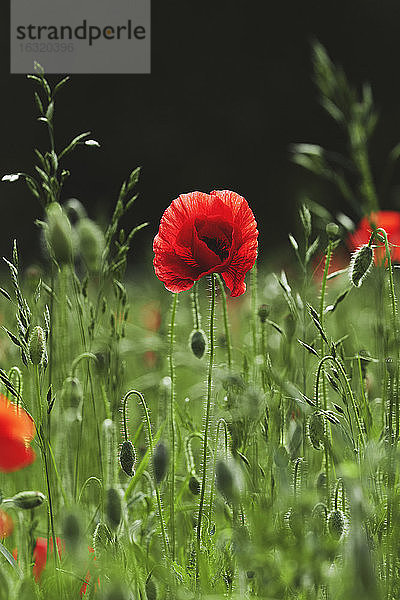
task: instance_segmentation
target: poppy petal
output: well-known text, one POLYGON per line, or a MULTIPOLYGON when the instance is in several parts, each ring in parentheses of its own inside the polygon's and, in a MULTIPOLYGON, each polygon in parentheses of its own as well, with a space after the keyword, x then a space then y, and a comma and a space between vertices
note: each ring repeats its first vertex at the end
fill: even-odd
POLYGON ((0 435, 0 471, 5 472, 12 472, 23 468, 29 465, 34 461, 36 456, 34 451, 31 447, 26 445, 23 440, 7 437, 0 435))

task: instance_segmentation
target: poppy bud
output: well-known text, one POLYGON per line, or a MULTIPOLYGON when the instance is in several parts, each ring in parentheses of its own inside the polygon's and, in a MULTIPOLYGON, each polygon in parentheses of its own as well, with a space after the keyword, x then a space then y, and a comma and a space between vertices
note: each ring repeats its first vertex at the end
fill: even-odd
POLYGON ((310 415, 308 422, 308 429, 309 439, 314 449, 319 450, 323 448, 322 443, 324 440, 324 420, 323 416, 320 412, 316 411, 310 415))
POLYGON ((67 514, 63 522, 63 537, 68 545, 69 545, 73 551, 77 546, 79 542, 80 538, 80 524, 78 519, 76 515, 72 513, 69 514, 67 514))
POLYGON ((121 446, 120 457, 120 462, 122 469, 128 476, 132 477, 134 474, 134 467, 136 459, 136 455, 134 447, 131 441, 125 440, 121 446))
POLYGON ((326 493, 326 475, 325 471, 323 471, 319 473, 319 474, 316 481, 316 487, 319 497, 321 498, 325 497, 326 493))
POLYGON ((45 357, 46 351, 46 347, 45 334, 41 326, 36 326, 33 330, 29 340, 28 348, 29 350, 29 357, 31 361, 34 365, 42 365, 45 357))
POLYGON ((103 251, 105 246, 104 236, 102 231, 95 222, 88 218, 84 218, 79 220, 76 228, 78 236, 80 252, 83 259, 89 271, 95 272, 99 270, 103 251))
POLYGON ((352 256, 349 269, 349 275, 351 281, 355 287, 360 287, 364 279, 367 275, 370 269, 373 262, 373 249, 368 245, 363 245, 355 251, 352 256))
POLYGON ((282 469, 286 468, 289 462, 289 456, 287 451, 285 447, 281 445, 276 448, 276 449, 274 453, 274 461, 277 466, 282 469))
POLYGON ((333 241, 337 239, 339 235, 340 230, 338 225, 335 223, 331 222, 326 225, 326 233, 329 239, 329 240, 333 241))
POLYGON ((41 505, 46 499, 43 493, 36 491, 22 491, 13 496, 10 501, 15 507, 26 510, 35 508, 41 505))
POLYGON ((95 557, 99 560, 104 555, 112 541, 112 536, 110 531, 106 524, 102 522, 99 522, 96 527, 93 536, 93 545, 95 557))
POLYGON ((147 600, 157 600, 158 595, 157 592, 157 588, 152 578, 150 578, 146 580, 145 588, 146 590, 147 600))
POLYGON ((193 330, 190 336, 189 344, 193 353, 197 358, 201 359, 205 352, 207 343, 207 339, 204 331, 199 329, 200 330, 193 330))
POLYGON ((62 398, 64 402, 65 406, 78 407, 80 403, 83 398, 83 392, 81 384, 78 378, 74 377, 67 377, 63 383, 62 394, 62 398))
POLYGON ((327 511, 326 505, 320 502, 313 507, 312 514, 312 518, 311 523, 313 531, 317 536, 321 536, 325 533, 326 529, 327 511))
POLYGON ((116 530, 121 520, 121 515, 122 509, 121 504, 121 500, 120 496, 118 492, 115 488, 108 488, 106 495, 106 506, 105 506, 107 518, 111 527, 116 530))
POLYGON ((239 489, 236 472, 232 463, 224 460, 218 460, 216 466, 216 486, 218 490, 224 497, 227 501, 232 503, 236 501, 239 495, 239 489))
POLYGON ((201 487, 200 486, 200 482, 197 476, 191 476, 189 480, 189 488, 193 495, 198 495, 200 492, 201 487))
POLYGON ((345 520, 345 516, 343 512, 339 510, 334 510, 329 513, 328 518, 328 528, 331 535, 334 539, 339 540, 344 532, 346 523, 345 520))
POLYGON ((163 442, 159 442, 154 450, 153 459, 153 463, 154 475, 156 483, 159 485, 164 478, 167 472, 169 461, 169 454, 167 446, 163 442))
POLYGON ((261 323, 265 323, 270 313, 270 306, 266 304, 261 304, 258 310, 258 316, 260 320, 261 323))
POLYGON ((70 263, 72 258, 72 229, 69 220, 59 203, 53 202, 47 209, 47 226, 45 230, 45 236, 50 255, 60 265, 70 263))

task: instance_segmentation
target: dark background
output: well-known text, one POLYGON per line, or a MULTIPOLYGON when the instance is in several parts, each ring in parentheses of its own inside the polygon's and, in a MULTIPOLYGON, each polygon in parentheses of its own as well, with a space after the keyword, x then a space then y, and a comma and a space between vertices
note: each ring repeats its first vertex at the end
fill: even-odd
MULTIPOLYGON (((400 140, 400 6, 397 0, 351 0, 347 2, 285 1, 279 3, 220 0, 197 3, 186 0, 152 1, 152 75, 75 75, 60 94, 56 106, 56 144, 60 148, 75 135, 89 129, 101 145, 100 149, 80 148, 65 161, 72 174, 65 187, 63 198, 76 197, 84 203, 91 217, 109 218, 121 182, 136 165, 143 166, 138 189, 140 196, 127 221, 127 228, 148 219, 152 224, 135 241, 130 259, 133 264, 151 253, 151 243, 163 210, 181 193, 194 190, 233 189, 246 197, 255 213, 260 228, 261 256, 272 256, 286 243, 288 231, 297 231, 296 205, 306 194, 334 211, 341 209, 354 217, 336 190, 291 163, 288 147, 291 142, 314 142, 336 151, 346 151, 344 137, 320 106, 312 78, 311 41, 315 37, 324 44, 333 60, 343 66, 350 80, 357 86, 370 80, 381 118, 373 140, 371 153, 374 175, 378 178, 389 150, 400 140)), ((33 101, 34 84, 21 75, 9 75, 9 7, 6 1, 0 7, 1 29, 0 43, 1 127, 0 175, 20 171, 33 172, 33 146, 46 150, 45 126, 35 121, 36 113, 33 101)), ((17 236, 24 262, 40 258, 40 245, 34 219, 42 216, 41 206, 34 200, 23 183, 0 184, 1 218, 0 254, 9 256, 12 239, 17 236)), ((395 207, 395 195, 383 207, 395 207)), ((52 84, 60 78, 50 75, 52 84)), ((395 184, 400 174, 395 171, 395 184)))

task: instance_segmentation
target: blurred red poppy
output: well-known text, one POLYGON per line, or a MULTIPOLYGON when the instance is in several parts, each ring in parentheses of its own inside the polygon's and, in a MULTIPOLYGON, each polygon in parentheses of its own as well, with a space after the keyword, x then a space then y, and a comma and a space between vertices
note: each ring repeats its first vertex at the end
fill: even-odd
POLYGON ((241 296, 247 288, 244 282, 245 275, 255 263, 257 252, 257 226, 254 216, 245 199, 233 191, 212 191, 209 195, 198 191, 181 195, 171 203, 162 216, 158 233, 153 242, 155 273, 167 289, 175 293, 190 289, 197 280, 206 275, 220 272, 232 296, 241 296))
POLYGON ((36 430, 34 422, 30 415, 21 408, 12 403, 2 394, 0 394, 0 471, 7 472, 15 471, 27 466, 33 462, 35 458, 35 453, 29 445, 35 436, 36 430))
MULTIPOLYGON (((82 599, 87 590, 87 587, 90 581, 91 577, 90 571, 87 571, 84 582, 81 587, 80 590, 80 596, 82 599)), ((91 547, 89 547, 89 551, 93 556, 93 560, 96 560, 96 557, 94 555, 94 549, 91 547)), ((98 577, 97 581, 97 585, 95 582, 95 589, 100 586, 100 579, 98 577)))
MULTIPOLYGON (((394 211, 380 211, 363 218, 360 222, 355 232, 348 237, 348 245, 350 250, 354 251, 362 245, 368 243, 373 229, 382 228, 386 231, 391 251, 391 257, 393 262, 400 263, 400 212, 394 211)), ((383 242, 375 251, 375 262, 381 262, 385 256, 385 250, 383 242)), ((378 244, 375 240, 373 244, 378 244)))
POLYGON ((13 521, 10 515, 6 512, 0 509, 0 539, 2 539, 11 535, 13 531, 14 527, 13 521))
MULTIPOLYGON (((33 573, 36 583, 40 580, 41 575, 46 565, 47 559, 47 538, 41 537, 37 537, 36 544, 33 553, 34 564, 33 567, 33 573)), ((60 559, 62 554, 65 549, 65 543, 58 537, 56 537, 56 541, 58 552, 60 559)), ((50 537, 49 543, 51 554, 53 553, 53 541, 50 537)))

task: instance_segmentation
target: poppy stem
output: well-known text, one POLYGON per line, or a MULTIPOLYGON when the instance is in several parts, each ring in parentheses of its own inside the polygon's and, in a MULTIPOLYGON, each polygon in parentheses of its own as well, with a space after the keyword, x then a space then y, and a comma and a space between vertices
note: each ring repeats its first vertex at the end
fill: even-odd
POLYGON ((251 298, 251 308, 252 312, 251 321, 252 335, 254 360, 257 354, 257 291, 257 260, 256 260, 250 272, 251 298))
POLYGON ((226 344, 228 367, 230 371, 232 368, 232 349, 230 333, 228 316, 227 305, 227 298, 222 279, 220 275, 217 272, 215 275, 221 292, 223 313, 224 324, 226 344))
MULTIPOLYGON (((131 390, 126 393, 123 399, 122 403, 125 411, 125 407, 130 396, 135 394, 139 399, 141 404, 145 415, 145 420, 150 448, 151 456, 154 452, 154 445, 151 426, 150 418, 148 409, 147 404, 143 395, 139 391, 135 390, 131 390)), ((163 514, 159 489, 159 487, 156 483, 155 487, 157 503, 160 521, 165 557, 166 561, 170 554, 166 532, 166 529, 163 514)))
POLYGON ((203 447, 202 476, 197 529, 196 558, 196 580, 195 584, 197 588, 199 572, 199 565, 201 540, 202 522, 205 495, 207 464, 207 457, 208 437, 211 408, 212 379, 214 352, 214 329, 215 307, 215 274, 211 274, 211 287, 210 310, 210 322, 209 345, 209 361, 207 383, 207 392, 203 447))
POLYGON ((170 388, 170 421, 171 443, 171 460, 170 483, 170 540, 172 560, 175 560, 175 453, 175 413, 174 409, 175 397, 175 367, 173 359, 174 339, 174 335, 177 305, 178 301, 178 295, 176 292, 173 296, 171 311, 171 317, 169 335, 169 353, 168 357, 169 361, 170 379, 171 383, 170 388))

